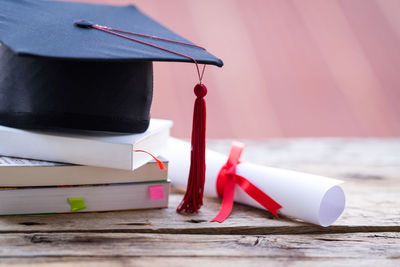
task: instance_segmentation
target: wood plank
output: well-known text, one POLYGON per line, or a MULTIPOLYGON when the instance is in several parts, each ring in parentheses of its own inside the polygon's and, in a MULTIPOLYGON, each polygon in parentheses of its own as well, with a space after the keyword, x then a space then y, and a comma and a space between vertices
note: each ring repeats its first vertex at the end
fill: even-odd
POLYGON ((348 204, 342 217, 332 226, 326 228, 282 218, 273 220, 271 213, 242 205, 236 204, 232 214, 228 220, 221 224, 209 221, 218 212, 220 201, 216 198, 205 198, 205 205, 198 215, 180 215, 175 212, 175 208, 183 196, 175 193, 171 195, 170 208, 166 209, 116 212, 42 215, 10 216, 0 217, 0 232, 4 233, 17 232, 73 232, 77 231, 98 232, 164 233, 189 234, 281 234, 359 232, 384 231, 400 231, 400 199, 397 194, 400 190, 400 184, 383 181, 368 181, 361 183, 349 183, 344 185, 348 198, 348 204))
MULTIPOLYGON (((400 180, 400 138, 389 138, 385 139, 379 138, 295 138, 289 139, 249 140, 247 139, 240 140, 246 144, 246 148, 243 153, 243 160, 267 166, 291 169, 339 178, 370 179, 395 179, 400 180)), ((229 150, 232 140, 208 140, 208 148, 225 154, 229 153, 229 150)))
MULTIPOLYGON (((335 177, 344 177, 349 176, 343 186, 347 196, 347 204, 344 214, 332 227, 324 228, 283 218, 273 219, 269 213, 256 209, 236 204, 232 214, 228 220, 221 224, 208 222, 217 214, 221 200, 214 198, 205 198, 205 205, 198 215, 176 215, 175 208, 183 196, 176 192, 170 196, 170 209, 115 212, 42 215, 10 216, 0 217, 0 233, 65 232, 116 232, 149 233, 204 234, 289 234, 312 233, 333 233, 387 231, 400 231, 400 200, 398 196, 400 191, 400 139, 381 140, 313 139, 301 139, 297 140, 274 140, 266 142, 247 142, 244 158, 248 160, 281 167, 287 166, 319 174, 331 173, 335 177)), ((221 152, 229 150, 230 141, 210 141, 210 146, 221 152)))
MULTIPOLYGON (((400 264, 400 190, 400 174, 399 140, 354 140, 350 141, 337 139, 302 139, 298 140, 274 140, 266 142, 249 142, 244 156, 246 160, 274 166, 283 167, 343 178, 347 181, 343 186, 347 196, 347 206, 343 215, 332 227, 324 228, 283 218, 275 220, 268 212, 236 204, 232 216, 222 224, 207 222, 217 213, 220 202, 217 198, 206 198, 204 207, 198 215, 176 215, 175 208, 183 196, 176 188, 171 196, 170 209, 116 212, 17 216, 0 216, 0 266, 26 265, 45 266, 128 266, 169 265, 178 266, 215 264, 218 259, 219 266, 284 266, 288 265, 305 266, 316 264, 331 266, 377 265, 396 266, 400 264)), ((229 150, 230 141, 209 142, 217 150, 223 152, 229 150)))
POLYGON ((400 233, 361 233, 314 235, 275 235, 263 236, 249 235, 245 236, 241 235, 190 235, 119 233, 34 233, 30 234, 2 234, 0 241, 0 258, 27 257, 94 257, 98 256, 107 257, 202 257, 223 257, 242 258, 263 257, 286 258, 318 258, 327 259, 344 258, 361 259, 367 256, 371 259, 400 259, 400 233))
POLYGON ((313 265, 324 266, 360 266, 361 263, 364 266, 377 266, 398 267, 400 263, 400 259, 389 259, 351 258, 336 258, 333 260, 329 258, 289 258, 256 257, 250 258, 228 257, 125 257, 45 257, 23 258, 13 258, 1 259, 0 266, 22 266, 65 267, 73 266, 74 267, 102 267, 115 266, 119 267, 134 266, 138 267, 145 266, 175 266, 179 267, 196 266, 213 266, 217 263, 219 267, 246 266, 271 266, 275 267, 286 266, 308 267, 313 265))

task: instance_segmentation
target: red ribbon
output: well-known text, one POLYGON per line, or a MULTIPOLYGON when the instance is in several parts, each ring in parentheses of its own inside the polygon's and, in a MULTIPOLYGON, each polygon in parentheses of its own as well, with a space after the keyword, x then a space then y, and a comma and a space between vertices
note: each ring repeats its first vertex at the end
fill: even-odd
POLYGON ((220 210, 218 214, 212 221, 222 222, 229 217, 233 206, 235 190, 235 185, 237 185, 251 197, 259 203, 276 217, 278 217, 277 210, 281 208, 282 206, 276 202, 270 197, 242 176, 236 174, 236 168, 240 161, 240 157, 244 149, 244 143, 233 142, 227 162, 221 169, 218 175, 216 186, 218 195, 223 198, 220 210))
POLYGON ((164 170, 168 169, 164 166, 163 162, 156 157, 154 155, 147 151, 143 150, 134 150, 134 152, 142 152, 147 154, 153 158, 156 162, 158 165, 160 169, 160 170, 164 170))

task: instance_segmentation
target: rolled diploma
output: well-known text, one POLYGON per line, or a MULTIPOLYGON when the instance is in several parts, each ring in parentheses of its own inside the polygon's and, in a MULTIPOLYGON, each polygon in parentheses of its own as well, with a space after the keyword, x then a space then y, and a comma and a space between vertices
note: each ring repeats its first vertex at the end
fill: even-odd
MULTIPOLYGON (((343 190, 339 185, 342 181, 311 174, 257 165, 245 162, 241 162, 237 167, 236 173, 245 178, 281 205, 283 207, 277 212, 283 215, 326 227, 332 224, 340 216, 344 209, 345 205, 345 196, 343 190)), ((170 137, 165 155, 169 161, 169 176, 173 184, 182 187, 186 187, 189 172, 190 162, 190 144, 186 142, 170 137)), ((216 184, 218 173, 227 160, 227 156, 207 149, 206 154, 206 173, 205 194, 214 196, 218 196, 216 189, 216 184)), ((266 209, 236 186, 235 193, 235 202, 249 205, 257 208, 266 209)))

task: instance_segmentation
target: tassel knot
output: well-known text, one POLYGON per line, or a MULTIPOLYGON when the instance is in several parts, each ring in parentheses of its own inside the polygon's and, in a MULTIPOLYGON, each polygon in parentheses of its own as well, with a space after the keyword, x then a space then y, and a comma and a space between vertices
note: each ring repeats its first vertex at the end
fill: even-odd
POLYGON ((201 84, 197 84, 194 89, 194 92, 195 94, 198 98, 202 98, 206 96, 207 94, 207 87, 206 89, 205 85, 201 84))

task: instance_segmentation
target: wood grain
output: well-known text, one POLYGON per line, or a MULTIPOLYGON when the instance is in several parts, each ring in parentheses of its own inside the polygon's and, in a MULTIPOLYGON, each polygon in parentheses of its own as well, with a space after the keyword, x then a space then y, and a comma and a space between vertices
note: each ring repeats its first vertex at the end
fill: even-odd
POLYGON ((287 234, 316 233, 377 232, 400 231, 400 199, 398 195, 400 191, 400 185, 379 181, 368 181, 364 183, 349 183, 344 185, 345 190, 348 197, 348 204, 342 217, 332 226, 326 228, 283 218, 273 219, 272 215, 265 211, 237 204, 228 220, 221 224, 209 221, 218 212, 220 201, 216 198, 207 198, 204 206, 198 215, 180 215, 175 212, 176 207, 183 195, 175 193, 171 196, 170 206, 168 209, 114 212, 45 215, 7 216, 0 217, 0 233, 15 233, 22 232, 26 233, 41 232, 118 232, 141 233, 190 234, 287 234))
MULTIPOLYGON (((296 138, 290 139, 270 139, 262 141, 257 141, 246 139, 240 140, 246 144, 242 158, 245 160, 267 166, 284 168, 324 175, 339 178, 349 178, 355 181, 362 181, 370 179, 381 180, 387 180, 389 179, 400 180, 400 138, 394 138, 296 138)), ((231 144, 232 140, 208 140, 207 146, 216 151, 227 154, 231 144)))
POLYGON ((115 266, 119 267, 134 266, 140 267, 143 266, 172 266, 176 267, 199 266, 213 266, 217 264, 219 267, 244 266, 271 266, 275 267, 288 266, 302 266, 306 267, 313 266, 378 266, 399 267, 400 259, 352 258, 342 258, 338 257, 333 260, 330 258, 290 258, 254 257, 249 260, 249 258, 223 257, 155 257, 94 257, 55 257, 13 258, 1 259, 0 266, 35 266, 58 267, 65 267, 69 266, 80 267, 102 267, 115 266))
MULTIPOLYGON (((247 145, 244 156, 246 160, 272 166, 288 168, 345 179, 343 186, 346 193, 347 203, 344 213, 334 225, 325 228, 285 218, 275 219, 267 212, 235 203, 232 215, 222 224, 208 222, 219 211, 220 199, 206 197, 205 204, 198 215, 177 215, 175 209, 182 197, 180 189, 175 188, 170 199, 170 208, 166 209, 114 212, 18 216, 0 216, 0 266, 26 265, 45 266, 145 266, 157 264, 163 266, 202 266, 217 263, 222 266, 284 266, 288 265, 305 266, 316 264, 331 266, 378 265, 395 266, 400 265, 400 139, 306 139, 286 140, 282 139, 262 142, 246 141, 247 145)), ((230 140, 210 141, 208 146, 225 153, 229 150, 230 140)))
POLYGON ((312 235, 271 235, 267 236, 245 235, 192 235, 117 233, 87 233, 83 235, 79 233, 38 233, 36 234, 3 234, 0 243, 1 247, 0 258, 15 257, 21 257, 82 256, 86 257, 97 256, 117 257, 124 256, 138 257, 142 256, 165 257, 175 256, 198 257, 217 257, 221 256, 241 258, 258 257, 295 257, 299 258, 310 257, 332 258, 337 256, 339 252, 342 257, 351 258, 358 258, 362 255, 368 255, 372 258, 400 258, 400 233, 367 233, 312 235))
POLYGON ((220 257, 125 257, 101 257, 93 256, 91 257, 45 257, 23 258, 13 258, 1 259, 0 266, 35 266, 58 267, 65 267, 69 266, 80 267, 102 267, 115 266, 119 267, 134 266, 140 267, 143 266, 172 266, 176 267, 199 266, 213 266, 217 264, 219 267, 244 266, 271 266, 275 267, 288 266, 348 266, 352 267, 357 266, 378 266, 399 267, 400 259, 370 258, 334 258, 336 259, 319 257, 317 258, 289 258, 258 257, 246 258, 218 256, 220 257))
MULTIPOLYGON (((299 139, 297 140, 276 140, 265 142, 256 142, 246 141, 247 146, 244 155, 244 159, 262 164, 279 167, 283 167, 325 175, 329 174, 333 177, 345 179, 346 183, 343 186, 347 196, 347 204, 344 213, 333 226, 326 228, 291 220, 285 218, 275 219, 267 212, 242 205, 236 203, 232 214, 227 221, 221 224, 208 222, 219 212, 220 200, 215 198, 205 198, 205 205, 198 215, 177 215, 175 209, 182 197, 178 190, 170 196, 169 209, 116 212, 42 215, 8 216, 0 217, 0 232, 7 233, 16 232, 72 232, 76 231, 99 232, 163 233, 198 234, 278 234, 367 232, 376 231, 400 231, 400 141, 396 139, 383 140, 341 139, 299 139)), ((209 146, 217 151, 224 152, 229 150, 230 141, 210 141, 209 146)))

